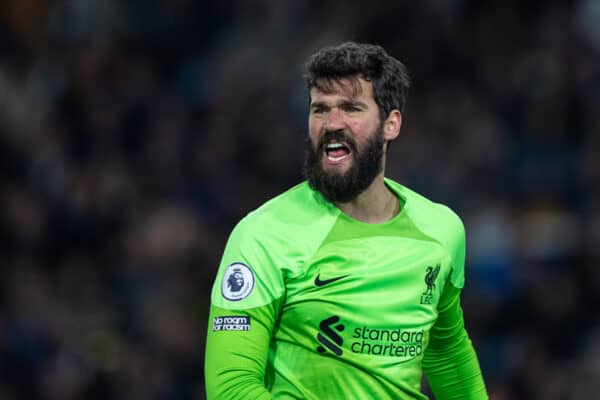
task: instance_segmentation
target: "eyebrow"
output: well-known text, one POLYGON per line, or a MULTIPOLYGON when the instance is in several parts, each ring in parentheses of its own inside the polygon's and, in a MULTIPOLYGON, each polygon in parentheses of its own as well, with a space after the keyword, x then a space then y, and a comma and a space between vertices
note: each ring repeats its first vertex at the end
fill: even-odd
MULTIPOLYGON (((343 99, 336 102, 335 106, 359 106, 364 108, 368 107, 366 103, 358 100, 352 99, 343 99)), ((325 102, 319 101, 316 102, 312 102, 310 105, 311 108, 328 107, 330 106, 325 102)))

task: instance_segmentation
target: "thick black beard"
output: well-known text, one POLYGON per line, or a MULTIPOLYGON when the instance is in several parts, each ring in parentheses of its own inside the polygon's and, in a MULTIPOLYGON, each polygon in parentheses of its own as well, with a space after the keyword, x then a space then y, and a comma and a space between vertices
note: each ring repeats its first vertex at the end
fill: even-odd
POLYGON ((362 150, 358 152, 356 144, 352 138, 348 136, 342 131, 328 131, 322 137, 317 146, 313 145, 309 136, 306 141, 306 152, 304 166, 304 175, 311 188, 321 193, 324 198, 333 203, 346 203, 351 201, 368 188, 382 169, 382 160, 384 153, 384 144, 383 129, 381 125, 372 137, 370 137, 362 150), (342 174, 334 172, 327 172, 322 169, 321 159, 325 146, 332 139, 345 142, 351 147, 353 162, 349 170, 342 174))

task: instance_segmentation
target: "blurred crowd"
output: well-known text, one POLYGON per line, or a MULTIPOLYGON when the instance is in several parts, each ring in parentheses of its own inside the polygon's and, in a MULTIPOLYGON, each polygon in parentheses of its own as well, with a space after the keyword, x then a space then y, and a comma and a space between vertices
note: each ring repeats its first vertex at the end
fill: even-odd
POLYGON ((203 399, 203 351, 210 289, 227 236, 239 219, 266 200, 301 181, 308 96, 301 77, 303 61, 321 46, 353 40, 380 44, 409 67, 413 80, 401 135, 391 148, 386 174, 437 201, 448 204, 462 216, 467 230, 467 282, 462 303, 492 399, 586 399, 600 387, 600 230, 600 5, 596 0, 534 1, 502 0, 392 1, 349 4, 337 0, 208 2, 189 0, 2 0, 0 12, 0 399, 203 399))

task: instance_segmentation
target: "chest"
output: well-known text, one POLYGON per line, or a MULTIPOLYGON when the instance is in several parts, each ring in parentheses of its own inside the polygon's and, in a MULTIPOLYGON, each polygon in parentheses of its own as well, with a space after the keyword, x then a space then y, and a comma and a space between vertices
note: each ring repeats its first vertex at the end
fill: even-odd
POLYGON ((445 248, 435 242, 393 237, 376 237, 367 239, 339 241, 322 247, 305 264, 303 274, 286 282, 286 300, 283 312, 290 317, 312 323, 321 318, 342 314, 370 325, 385 327, 399 324, 423 327, 432 323, 437 315, 437 303, 451 270, 451 259, 445 248))

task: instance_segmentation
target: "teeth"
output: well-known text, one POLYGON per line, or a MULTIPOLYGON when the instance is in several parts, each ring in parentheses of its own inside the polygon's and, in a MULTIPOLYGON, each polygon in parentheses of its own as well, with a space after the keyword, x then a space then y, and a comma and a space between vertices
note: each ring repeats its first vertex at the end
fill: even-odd
POLYGON ((331 143, 326 146, 327 149, 335 149, 345 147, 340 143, 331 143))

